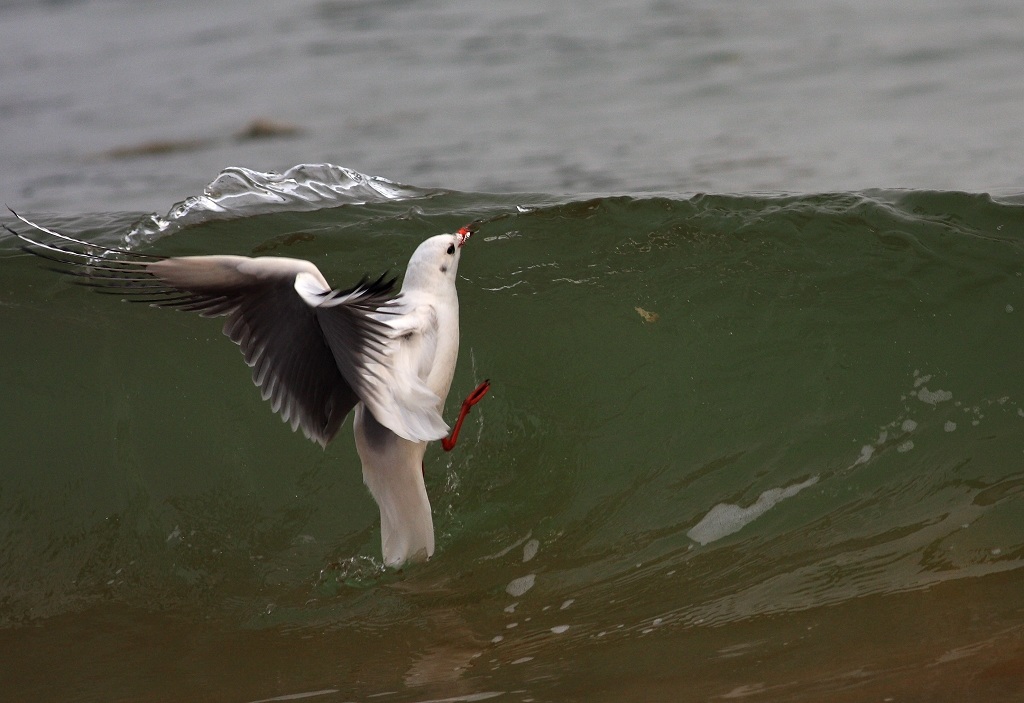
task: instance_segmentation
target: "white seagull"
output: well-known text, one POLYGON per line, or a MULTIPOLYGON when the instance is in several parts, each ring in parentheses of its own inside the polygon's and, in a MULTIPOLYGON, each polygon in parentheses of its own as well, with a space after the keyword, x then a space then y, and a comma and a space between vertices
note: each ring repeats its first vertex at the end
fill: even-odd
POLYGON ((23 250, 61 265, 59 271, 84 278, 83 284, 139 302, 196 312, 205 317, 227 316, 222 332, 240 347, 255 383, 276 414, 323 447, 334 437, 347 414, 354 408, 353 432, 365 482, 380 509, 383 561, 389 568, 431 557, 435 547, 431 510, 425 487, 422 462, 428 442, 440 439, 445 450, 453 449, 466 414, 490 389, 486 380, 465 399, 451 436, 441 414, 453 377, 459 346, 459 321, 456 276, 462 248, 474 230, 472 225, 424 240, 412 254, 399 295, 393 296, 394 278, 364 279, 347 290, 333 290, 316 266, 307 260, 280 257, 208 256, 162 257, 95 245, 37 225, 11 211, 19 220, 37 232, 34 238, 4 226, 23 242, 23 250), (38 233, 54 238, 45 242, 38 233))

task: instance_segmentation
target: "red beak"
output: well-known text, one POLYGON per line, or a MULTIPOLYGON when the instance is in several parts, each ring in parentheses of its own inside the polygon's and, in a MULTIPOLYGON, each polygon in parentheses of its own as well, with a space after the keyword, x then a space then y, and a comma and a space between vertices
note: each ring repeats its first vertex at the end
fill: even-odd
POLYGON ((476 232, 479 226, 479 221, 475 221, 459 229, 456 234, 459 236, 459 242, 458 246, 461 248, 472 234, 476 232))

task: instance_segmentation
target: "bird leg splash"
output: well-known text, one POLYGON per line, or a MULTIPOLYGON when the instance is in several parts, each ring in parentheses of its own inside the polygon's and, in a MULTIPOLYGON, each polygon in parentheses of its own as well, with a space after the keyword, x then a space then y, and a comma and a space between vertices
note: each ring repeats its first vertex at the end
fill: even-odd
POLYGON ((451 451, 455 447, 461 427, 465 418, 468 414, 471 408, 476 404, 486 395, 490 388, 489 380, 485 380, 472 392, 465 399, 462 404, 458 418, 450 436, 446 437, 441 440, 442 448, 446 451, 451 451))

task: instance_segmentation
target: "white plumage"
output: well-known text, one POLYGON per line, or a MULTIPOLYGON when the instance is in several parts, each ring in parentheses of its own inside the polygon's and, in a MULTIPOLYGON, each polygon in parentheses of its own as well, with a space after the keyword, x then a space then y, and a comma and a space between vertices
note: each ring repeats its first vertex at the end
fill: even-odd
MULTIPOLYGON (((386 364, 394 375, 388 386, 400 395, 396 407, 433 410, 438 420, 453 377, 459 346, 459 312, 455 281, 463 240, 458 233, 454 242, 451 235, 439 235, 424 241, 410 259, 401 291, 392 309, 376 315, 391 328, 392 342, 385 348, 386 364)), ((434 538, 430 505, 424 482, 422 463, 427 443, 398 433, 366 405, 355 407, 354 426, 356 446, 361 460, 364 480, 380 508, 383 558, 387 566, 429 558, 434 553, 434 538)), ((424 439, 440 439, 448 433, 446 425, 440 435, 424 439)))

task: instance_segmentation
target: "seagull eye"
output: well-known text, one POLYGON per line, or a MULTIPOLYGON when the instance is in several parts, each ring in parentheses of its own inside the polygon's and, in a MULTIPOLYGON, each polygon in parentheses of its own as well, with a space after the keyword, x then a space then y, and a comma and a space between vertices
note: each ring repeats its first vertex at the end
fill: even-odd
POLYGON ((447 249, 447 254, 452 255, 450 254, 454 254, 455 250, 455 248, 454 244, 450 244, 448 248, 447 249))

